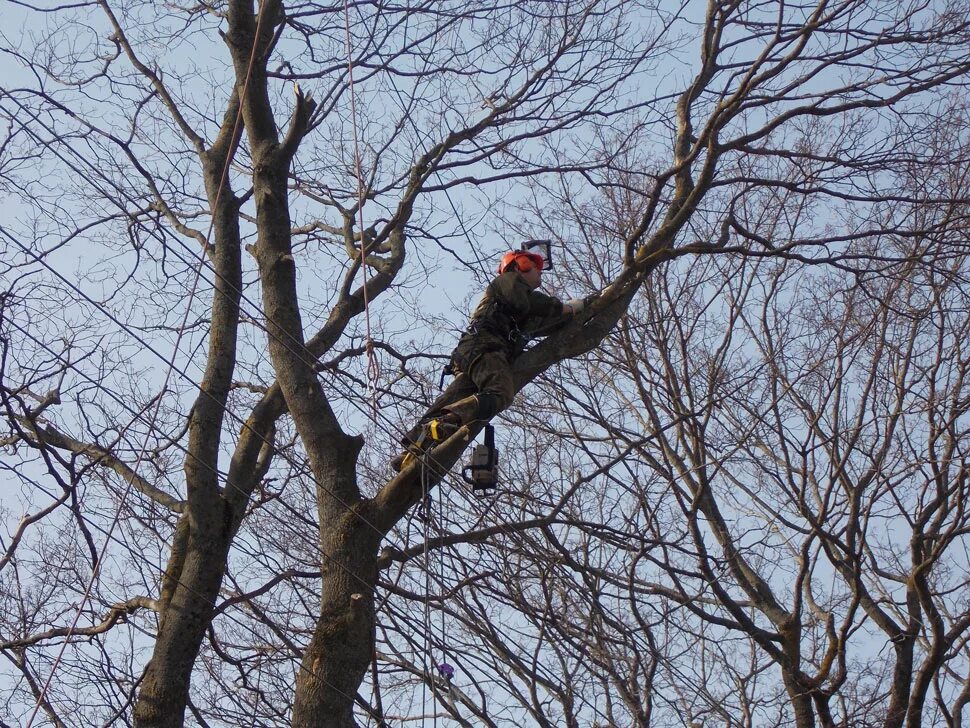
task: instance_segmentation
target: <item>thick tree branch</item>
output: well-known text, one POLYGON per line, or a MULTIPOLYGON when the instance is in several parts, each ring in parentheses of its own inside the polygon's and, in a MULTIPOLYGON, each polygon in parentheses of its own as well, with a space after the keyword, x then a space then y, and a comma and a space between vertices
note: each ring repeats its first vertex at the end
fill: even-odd
POLYGON ((99 446, 77 440, 57 430, 51 425, 44 426, 24 417, 20 422, 32 432, 39 442, 89 458, 95 464, 104 466, 114 471, 138 492, 175 513, 183 513, 187 503, 161 490, 139 475, 125 463, 108 450, 99 446))
POLYGON ((159 605, 157 601, 146 597, 135 597, 119 603, 112 606, 99 624, 89 627, 61 627, 48 630, 44 632, 17 639, 0 642, 0 650, 12 650, 31 646, 63 637, 77 638, 94 636, 105 633, 117 624, 125 623, 129 616, 140 610, 147 610, 158 611, 159 605))

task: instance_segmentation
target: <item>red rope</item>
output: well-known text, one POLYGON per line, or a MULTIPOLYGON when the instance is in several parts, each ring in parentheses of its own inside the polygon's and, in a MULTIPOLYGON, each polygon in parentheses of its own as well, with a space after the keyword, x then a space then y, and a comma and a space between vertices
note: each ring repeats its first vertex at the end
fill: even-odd
POLYGON ((363 212, 364 196, 362 173, 362 163, 359 146, 357 120, 356 98, 354 85, 352 43, 349 14, 349 0, 344 0, 345 39, 347 54, 348 81, 350 96, 353 148, 357 189, 358 225, 360 233, 360 264, 363 271, 363 291, 365 323, 365 345, 367 360, 368 395, 371 400, 371 406, 374 420, 378 415, 377 398, 377 384, 380 372, 371 331, 369 311, 368 268, 366 261, 367 254, 363 212))

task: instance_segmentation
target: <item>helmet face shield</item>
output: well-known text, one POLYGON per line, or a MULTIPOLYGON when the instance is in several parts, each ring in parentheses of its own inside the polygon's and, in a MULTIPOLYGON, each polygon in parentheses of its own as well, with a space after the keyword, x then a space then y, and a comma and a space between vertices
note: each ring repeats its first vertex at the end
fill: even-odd
POLYGON ((527 252, 540 255, 543 261, 543 265, 541 269, 552 269, 552 241, 547 239, 535 239, 526 241, 521 245, 521 250, 527 252))

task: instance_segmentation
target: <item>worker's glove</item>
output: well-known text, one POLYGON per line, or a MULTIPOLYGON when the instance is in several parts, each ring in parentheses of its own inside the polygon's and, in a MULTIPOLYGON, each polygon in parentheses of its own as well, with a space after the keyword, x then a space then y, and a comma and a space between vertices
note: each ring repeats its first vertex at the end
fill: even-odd
POLYGON ((565 302, 565 306, 566 305, 570 307, 574 315, 580 313, 583 309, 585 305, 585 300, 581 298, 574 298, 565 302))

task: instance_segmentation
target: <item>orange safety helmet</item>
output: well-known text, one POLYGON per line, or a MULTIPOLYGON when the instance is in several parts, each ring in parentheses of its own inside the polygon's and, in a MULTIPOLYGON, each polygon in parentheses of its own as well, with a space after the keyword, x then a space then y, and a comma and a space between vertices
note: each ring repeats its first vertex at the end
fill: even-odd
POLYGON ((539 271, 543 270, 545 263, 543 256, 535 253, 519 250, 506 252, 502 257, 498 269, 498 273, 501 274, 507 271, 512 263, 516 263, 516 269, 522 272, 526 272, 536 267, 539 271))

